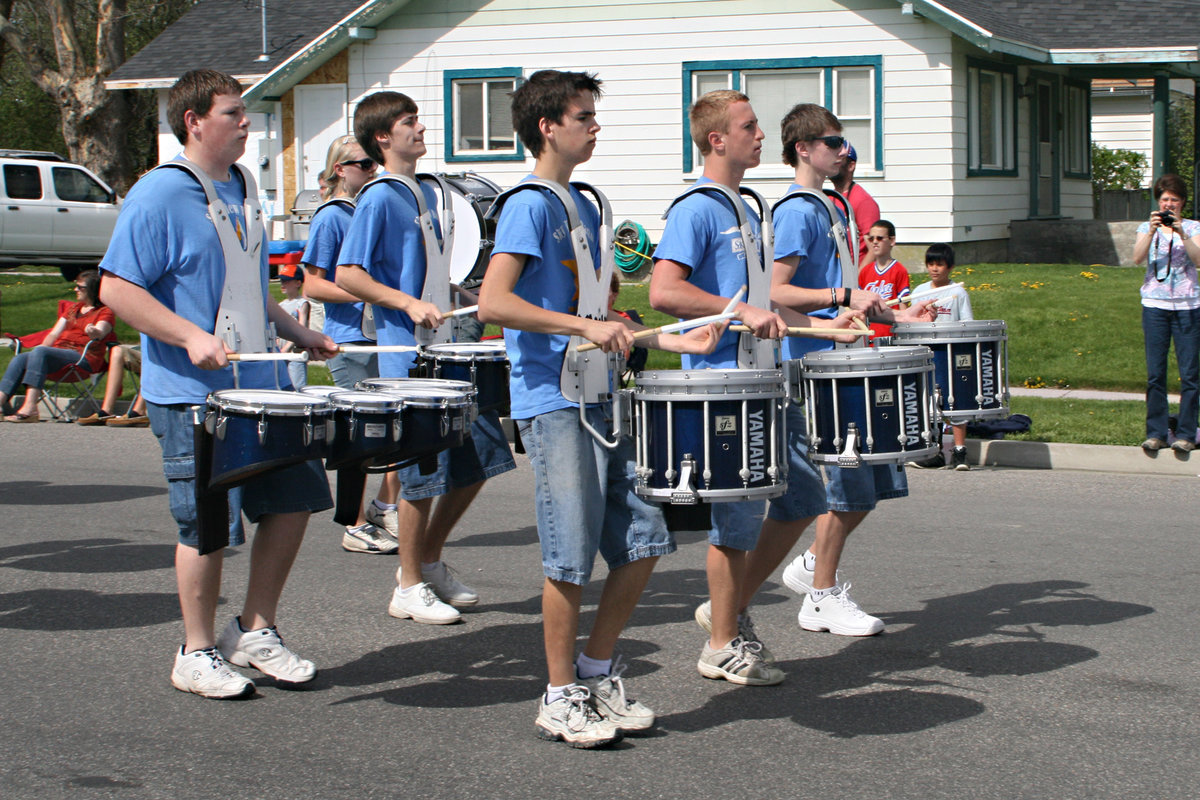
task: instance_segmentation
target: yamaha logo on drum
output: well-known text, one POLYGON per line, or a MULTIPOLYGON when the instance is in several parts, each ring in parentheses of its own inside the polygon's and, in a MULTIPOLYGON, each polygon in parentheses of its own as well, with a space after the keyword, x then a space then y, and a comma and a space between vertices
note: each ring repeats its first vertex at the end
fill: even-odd
POLYGON ((918 384, 914 378, 903 383, 906 447, 914 447, 920 440, 923 424, 919 399, 920 395, 918 384))
POLYGON ((990 348, 981 348, 980 353, 981 375, 981 385, 980 390, 983 398, 990 400, 995 397, 995 376, 993 371, 994 351, 990 348))
POLYGON ((884 388, 875 388, 875 406, 895 406, 895 389, 888 387, 884 388))
POLYGON ((751 482, 757 482, 763 480, 765 473, 765 435, 764 412, 761 409, 748 413, 749 437, 749 467, 751 474, 751 482))

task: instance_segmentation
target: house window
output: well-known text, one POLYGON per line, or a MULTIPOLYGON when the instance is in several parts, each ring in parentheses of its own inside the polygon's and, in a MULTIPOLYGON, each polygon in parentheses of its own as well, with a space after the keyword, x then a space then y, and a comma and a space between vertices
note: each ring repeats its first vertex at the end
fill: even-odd
POLYGON ((968 175, 1016 175, 1016 158, 1015 71, 999 67, 972 65, 968 64, 968 175))
POLYGON ((882 171, 882 94, 879 77, 882 66, 882 57, 861 58, 820 58, 726 62, 684 62, 683 69, 685 111, 683 127, 685 173, 700 170, 704 159, 691 140, 686 113, 694 100, 708 91, 731 88, 749 96, 765 135, 762 165, 750 173, 778 171, 781 163, 781 120, 794 105, 807 102, 816 103, 832 110, 842 124, 844 134, 855 146, 860 171, 882 171))
POLYGON ((1064 164, 1064 172, 1067 177, 1090 179, 1090 91, 1088 85, 1067 83, 1065 87, 1064 164))
POLYGON ((445 87, 446 129, 451 133, 446 137, 445 158, 447 162, 524 160, 524 150, 515 133, 511 112, 511 95, 521 76, 520 68, 498 69, 445 71, 445 87))

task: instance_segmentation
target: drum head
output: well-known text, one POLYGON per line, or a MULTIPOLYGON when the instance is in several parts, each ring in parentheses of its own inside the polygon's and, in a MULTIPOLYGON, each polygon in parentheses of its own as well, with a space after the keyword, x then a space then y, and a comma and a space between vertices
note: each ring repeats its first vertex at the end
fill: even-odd
POLYGON ((926 346, 893 346, 882 348, 847 348, 822 351, 806 354, 802 360, 802 373, 806 378, 827 375, 831 377, 873 376, 932 370, 933 354, 926 346))
POLYGON ((426 389, 456 392, 473 398, 477 390, 471 382, 445 379, 423 378, 374 378, 359 382, 357 388, 367 391, 385 391, 404 396, 426 389))
POLYGON ((438 361, 445 360, 454 361, 489 360, 498 361, 507 360, 506 348, 503 341, 490 341, 486 342, 448 343, 425 346, 421 352, 438 361))
POLYGON ((635 378, 635 398, 651 400, 701 400, 719 398, 730 399, 747 399, 759 397, 782 397, 784 392, 782 371, 777 370, 734 369, 704 369, 700 370, 667 370, 645 371, 635 378))
POLYGON ((257 414, 264 413, 281 416, 303 416, 313 412, 328 412, 331 406, 324 398, 309 394, 275 390, 232 389, 213 392, 209 397, 209 405, 225 411, 257 414))
POLYGON ((482 212, 470 199, 456 191, 451 191, 451 207, 454 214, 454 239, 451 252, 449 272, 451 282, 462 283, 471 275, 479 259, 484 227, 482 212))
POLYGON ((1007 338, 1005 320, 967 320, 947 322, 898 323, 893 326, 893 338, 896 344, 909 345, 915 344, 946 343, 950 341, 984 341, 1007 338))
POLYGON ((356 411, 368 413, 382 413, 395 412, 402 408, 405 398, 400 395, 390 391, 350 391, 342 390, 329 395, 329 402, 335 409, 356 411))
POLYGON ((349 391, 349 390, 333 385, 306 385, 305 387, 301 387, 298 391, 303 394, 316 396, 317 397, 326 398, 335 393, 349 391))
POLYGON ((464 408, 473 404, 473 399, 465 392, 447 388, 435 387, 408 388, 400 392, 391 389, 388 394, 401 394, 404 407, 411 406, 421 408, 464 408))

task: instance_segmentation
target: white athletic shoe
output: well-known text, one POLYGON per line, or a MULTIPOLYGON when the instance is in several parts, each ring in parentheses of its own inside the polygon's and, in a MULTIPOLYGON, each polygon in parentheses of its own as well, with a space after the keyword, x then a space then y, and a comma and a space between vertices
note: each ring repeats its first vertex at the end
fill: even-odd
MULTIPOLYGON (((438 597, 443 601, 455 607, 466 607, 473 606, 479 603, 479 595, 472 589, 457 579, 454 573, 443 560, 430 567, 422 564, 421 570, 422 580, 432 586, 438 597)), ((399 582, 399 568, 396 575, 399 582)))
MULTIPOLYGON (((748 612, 738 615, 738 636, 748 642, 756 642, 759 646, 759 656, 770 665, 774 665, 775 660, 771 652, 757 635, 754 624, 748 612)), ((712 623, 711 618, 711 601, 709 600, 697 607, 694 613, 694 617, 699 626, 707 633, 711 634, 712 623)))
POLYGON ((587 687, 590 691, 592 704, 604 719, 613 722, 624 732, 640 732, 650 729, 655 723, 655 714, 648 707, 626 694, 622 676, 626 668, 619 656, 613 663, 609 675, 578 679, 579 683, 587 687))
POLYGON ((197 694, 210 699, 237 699, 249 697, 255 693, 255 686, 252 681, 228 666, 216 646, 184 654, 182 646, 175 657, 171 678, 172 685, 178 690, 197 694))
POLYGON ((539 700, 539 712, 535 723, 539 737, 553 741, 563 741, 575 748, 597 748, 619 741, 624 734, 616 723, 601 716, 591 702, 590 690, 585 686, 576 684, 568 687, 563 696, 552 703, 547 703, 544 694, 539 700))
MULTIPOLYGON (((804 555, 802 554, 789 563, 782 573, 782 580, 787 587, 798 594, 804 596, 813 591, 814 577, 814 571, 806 568, 804 555)), ((836 583, 842 583, 839 571, 835 576, 836 583)))
POLYGON ((451 624, 461 621, 461 616, 458 611, 438 598, 432 586, 427 583, 422 583, 411 587, 406 593, 397 584, 388 608, 389 615, 402 619, 410 618, 415 621, 427 624, 451 624))
POLYGON ((798 620, 801 628, 810 631, 828 631, 835 634, 849 636, 867 636, 874 635, 882 631, 884 627, 883 621, 864 612, 849 595, 850 584, 848 583, 818 601, 814 601, 810 595, 806 595, 798 620))
POLYGON ((366 520, 394 540, 398 538, 398 513, 396 509, 382 510, 377 507, 374 502, 367 502, 364 514, 366 520))
POLYGON ((398 542, 373 524, 368 522, 360 527, 347 526, 342 541, 342 546, 346 551, 373 554, 393 554, 397 552, 399 547, 398 542))
POLYGON ((301 658, 284 645, 275 626, 244 632, 237 617, 230 622, 218 638, 217 646, 224 658, 232 664, 243 667, 252 667, 282 683, 301 684, 311 681, 316 677, 317 669, 311 661, 301 658))

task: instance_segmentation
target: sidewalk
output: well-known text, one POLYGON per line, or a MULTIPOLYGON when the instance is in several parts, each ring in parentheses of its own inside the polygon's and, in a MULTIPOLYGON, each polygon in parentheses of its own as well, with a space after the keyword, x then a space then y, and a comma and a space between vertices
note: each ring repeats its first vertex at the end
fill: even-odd
MULTIPOLYGON (((1000 440, 967 440, 970 463, 979 465, 1039 469, 1065 469, 1089 471, 1169 475, 1200 477, 1200 449, 1188 455, 1177 454, 1172 449, 1149 454, 1137 446, 1115 446, 1000 440), (1193 457, 1197 459, 1197 464, 1190 464, 1193 457)), ((1140 393, 1050 388, 1034 389, 1012 387, 1011 395, 1057 399, 1115 400, 1144 401, 1140 393)), ((1178 403, 1179 395, 1171 394, 1169 402, 1178 403)))

